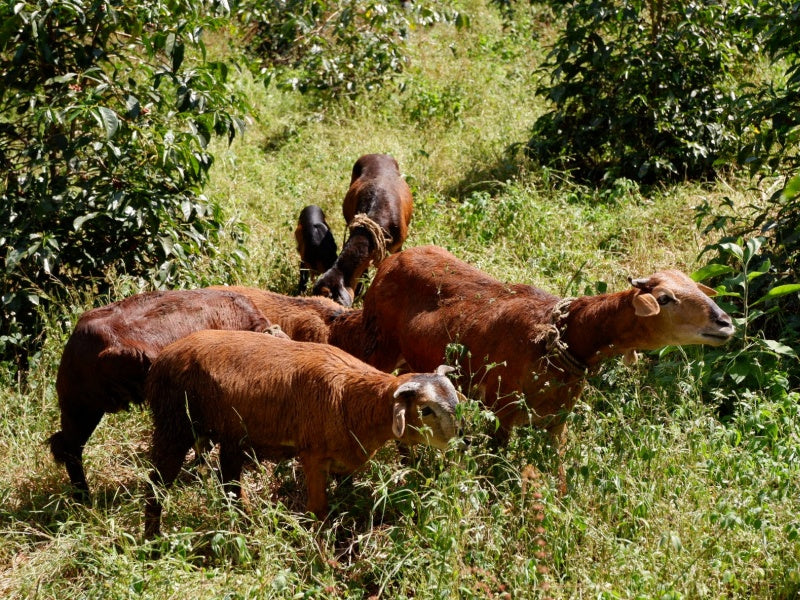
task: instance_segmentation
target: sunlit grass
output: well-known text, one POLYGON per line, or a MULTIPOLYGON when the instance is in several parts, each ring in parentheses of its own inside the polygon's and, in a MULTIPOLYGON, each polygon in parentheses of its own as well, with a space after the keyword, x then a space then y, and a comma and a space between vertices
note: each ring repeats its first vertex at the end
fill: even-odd
MULTIPOLYGON (((45 347, 25 381, 0 374, 0 596, 15 598, 404 598, 795 598, 800 588, 800 421, 797 395, 743 398, 732 418, 722 420, 704 394, 692 363, 703 359, 702 349, 647 357, 633 370, 611 362, 590 384, 571 417, 567 457, 569 494, 559 498, 552 472, 554 457, 543 432, 519 428, 506 449, 494 450, 486 439, 492 421, 474 404, 465 412, 471 445, 441 453, 423 449, 405 464, 389 444, 363 472, 331 484, 331 517, 317 525, 301 514, 305 492, 302 474, 294 463, 250 467, 244 478, 254 506, 249 515, 223 494, 212 473, 185 472, 170 492, 165 507, 163 539, 142 541, 143 492, 147 484, 149 420, 145 409, 105 417, 86 449, 87 474, 96 499, 91 509, 71 503, 65 471, 52 462, 44 440, 59 427, 54 375, 67 333, 94 298, 77 298, 59 314, 50 315, 45 347)), ((531 8, 530 29, 509 33, 493 3, 471 0, 458 6, 472 17, 469 30, 445 24, 412 32, 403 91, 391 87, 350 106, 331 106, 315 112, 302 98, 265 87, 245 72, 238 76, 256 111, 247 133, 230 146, 215 141, 212 179, 206 193, 247 224, 249 257, 242 273, 220 273, 209 260, 208 277, 289 292, 296 284, 297 260, 292 233, 301 207, 313 203, 323 206, 341 247, 344 227, 340 209, 354 160, 366 152, 394 154, 415 193, 415 214, 407 246, 438 243, 501 280, 533 284, 564 295, 625 288, 627 278, 670 267, 692 271, 707 240, 695 225, 693 206, 730 197, 737 205, 758 201, 758 194, 736 179, 640 192, 624 180, 604 192, 573 184, 565 174, 542 170, 514 150, 544 106, 536 96, 534 71, 555 21, 531 8)), ((115 288, 121 297, 136 290, 137 283, 120 278, 115 288)))

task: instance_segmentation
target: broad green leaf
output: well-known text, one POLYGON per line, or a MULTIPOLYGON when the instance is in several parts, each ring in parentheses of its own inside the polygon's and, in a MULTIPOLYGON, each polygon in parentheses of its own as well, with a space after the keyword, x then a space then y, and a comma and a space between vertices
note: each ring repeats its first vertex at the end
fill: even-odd
POLYGON ((763 301, 776 298, 793 293, 800 293, 800 284, 785 284, 772 288, 763 296, 751 304, 755 305, 763 301))
POLYGON ((741 245, 735 243, 729 242, 719 244, 719 249, 724 252, 735 256, 741 260, 744 258, 744 251, 741 245))
POLYGON ((73 224, 73 228, 76 232, 82 227, 85 222, 94 218, 100 213, 96 212, 92 212, 87 214, 80 216, 74 219, 73 224))
POLYGON ((782 195, 784 199, 789 201, 796 198, 800 195, 800 175, 796 175, 787 182, 782 192, 782 195))
POLYGON ((695 271, 691 275, 691 279, 697 282, 700 282, 715 277, 728 274, 733 272, 733 268, 727 265, 715 263, 711 263, 700 269, 695 271))
POLYGON ((98 110, 99 119, 98 119, 102 126, 104 127, 107 139, 111 139, 117 132, 119 128, 120 122, 115 112, 107 107, 100 107, 98 110))
POLYGON ((780 355, 786 356, 795 357, 796 355, 795 351, 790 347, 778 341, 769 339, 766 339, 762 341, 769 349, 776 353, 780 355))
POLYGON ((765 240, 763 237, 754 237, 747 240, 746 246, 744 254, 744 258, 745 262, 749 262, 753 257, 757 255, 765 240))

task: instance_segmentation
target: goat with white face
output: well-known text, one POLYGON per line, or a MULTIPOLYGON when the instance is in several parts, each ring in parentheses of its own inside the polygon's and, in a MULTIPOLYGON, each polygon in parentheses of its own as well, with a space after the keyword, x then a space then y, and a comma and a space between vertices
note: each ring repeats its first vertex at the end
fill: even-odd
MULTIPOLYGON (((147 375, 146 395, 153 412, 154 427, 152 447, 153 486, 170 486, 177 476, 186 452, 199 437, 219 442, 221 479, 232 492, 241 495, 241 487, 237 484, 246 455, 277 461, 297 456, 305 474, 308 493, 307 509, 321 519, 328 513, 326 486, 328 473, 350 473, 362 467, 387 440, 396 439, 406 444, 420 443, 443 449, 458 432, 455 414, 458 394, 443 370, 397 376, 379 371, 335 347, 323 344, 288 341, 245 332, 203 331, 185 338, 163 350, 147 375)), ((159 533, 161 505, 152 486, 145 510, 145 534, 149 537, 159 533)))

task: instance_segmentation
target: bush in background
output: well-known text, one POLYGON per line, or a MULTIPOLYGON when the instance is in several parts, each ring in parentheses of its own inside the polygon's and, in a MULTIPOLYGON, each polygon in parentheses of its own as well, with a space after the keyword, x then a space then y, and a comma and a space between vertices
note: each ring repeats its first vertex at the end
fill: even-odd
POLYGON ((734 137, 729 125, 730 76, 737 62, 737 34, 731 29, 725 5, 698 1, 656 0, 624 0, 612 3, 598 0, 564 4, 566 24, 541 69, 551 80, 536 91, 555 105, 535 122, 527 148, 528 155, 542 163, 569 171, 584 182, 623 177, 645 183, 713 176, 715 162, 733 149, 734 137))
POLYGON ((294 89, 321 99, 352 98, 363 92, 378 89, 404 71, 407 60, 403 48, 404 42, 413 27, 450 19, 460 26, 466 23, 465 17, 453 11, 447 12, 432 8, 425 3, 398 2, 375 0, 282 0, 274 2, 261 2, 257 0, 243 0, 236 12, 245 29, 245 42, 257 68, 264 77, 267 85, 273 82, 279 89, 294 89))
MULTIPOLYGON (((228 66, 205 60, 203 28, 216 25, 217 3, 160 0, 80 3, 69 0, 35 0, 27 3, 8 0, 1 5, 0 48, 0 264, 0 359, 25 358, 39 329, 38 311, 46 310, 64 289, 92 288, 103 293, 108 270, 164 284, 175 282, 179 272, 190 279, 194 253, 213 254, 223 222, 220 208, 201 194, 213 159, 206 146, 213 135, 225 135, 230 141, 243 127, 244 104, 227 86, 228 66)), ((229 257, 233 268, 239 258, 229 257)))

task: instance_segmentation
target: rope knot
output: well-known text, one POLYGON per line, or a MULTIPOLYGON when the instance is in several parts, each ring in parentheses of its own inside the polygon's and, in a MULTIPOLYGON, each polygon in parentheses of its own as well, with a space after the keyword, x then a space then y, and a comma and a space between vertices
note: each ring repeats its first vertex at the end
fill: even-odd
POLYGON ((375 247, 370 257, 372 262, 375 266, 379 265, 388 255, 387 245, 392 241, 391 235, 378 224, 367 216, 365 213, 357 213, 349 224, 349 230, 351 235, 357 227, 365 228, 374 241, 375 247))

